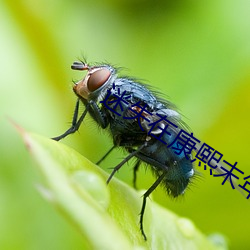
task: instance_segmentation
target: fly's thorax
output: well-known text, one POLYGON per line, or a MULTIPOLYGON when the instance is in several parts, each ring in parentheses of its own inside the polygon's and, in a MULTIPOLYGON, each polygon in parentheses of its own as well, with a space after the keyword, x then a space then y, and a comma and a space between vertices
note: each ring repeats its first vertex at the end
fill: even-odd
POLYGON ((88 71, 85 77, 74 85, 73 89, 75 93, 80 99, 101 101, 106 94, 109 87, 113 83, 117 76, 114 68, 108 65, 96 66, 91 67, 83 64, 82 68, 79 68, 78 63, 76 68, 73 63, 72 67, 73 69, 82 70, 88 70, 88 71))

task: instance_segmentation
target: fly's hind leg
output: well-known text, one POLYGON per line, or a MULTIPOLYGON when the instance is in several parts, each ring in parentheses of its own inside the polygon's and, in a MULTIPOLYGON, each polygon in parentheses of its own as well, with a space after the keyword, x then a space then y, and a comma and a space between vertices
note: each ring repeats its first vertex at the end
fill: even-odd
POLYGON ((166 174, 167 173, 163 173, 163 174, 158 177, 158 178, 148 190, 144 193, 143 197, 143 201, 141 210, 140 215, 140 229, 142 234, 144 238, 144 240, 148 240, 147 239, 146 235, 144 231, 143 222, 144 214, 146 206, 146 200, 148 197, 157 187, 162 181, 164 178, 166 174))

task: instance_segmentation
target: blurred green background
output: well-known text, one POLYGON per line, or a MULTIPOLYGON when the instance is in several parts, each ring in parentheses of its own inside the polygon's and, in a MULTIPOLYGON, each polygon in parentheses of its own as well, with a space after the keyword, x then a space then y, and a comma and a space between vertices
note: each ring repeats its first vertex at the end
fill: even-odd
MULTIPOLYGON (((35 2, 27 1, 0 1, 0 182, 0 249, 81 249, 82 237, 57 211, 40 196, 34 187, 39 181, 39 176, 18 134, 7 119, 11 118, 26 129, 50 137, 59 135, 69 127, 76 99, 72 91, 72 80, 80 79, 83 75, 70 69, 71 63, 79 57, 86 56, 89 62, 107 61, 113 64, 127 68, 123 73, 143 79, 168 96, 180 109, 185 121, 192 129, 198 137, 224 154, 224 159, 232 163, 238 161, 238 166, 246 175, 250 175, 248 155, 250 135, 249 129, 250 89, 250 0, 223 0, 197 1, 191 0, 163 1, 129 0, 79 1, 39 0, 35 2)), ((230 187, 229 183, 221 185, 223 179, 211 177, 208 172, 200 168, 201 178, 196 179, 184 197, 176 201, 167 197, 162 189, 158 188, 153 197, 156 201, 180 215, 191 219, 206 234, 217 232, 224 234, 230 242, 230 249, 249 249, 250 202, 230 187)), ((81 127, 80 131, 62 141, 95 162, 109 149, 112 143, 106 133, 97 129, 89 117, 81 127)), ((149 170, 142 168, 139 173, 139 187, 146 189, 154 180, 149 170)), ((123 151, 116 150, 102 165, 107 171, 124 157, 123 151)), ((117 177, 130 184, 132 183, 132 163, 119 171, 117 177)))

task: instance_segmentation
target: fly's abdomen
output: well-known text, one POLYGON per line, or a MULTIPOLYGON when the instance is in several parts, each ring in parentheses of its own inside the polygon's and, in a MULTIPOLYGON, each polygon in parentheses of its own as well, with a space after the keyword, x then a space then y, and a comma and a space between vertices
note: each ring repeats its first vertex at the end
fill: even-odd
POLYGON ((169 141, 169 136, 164 133, 161 137, 161 141, 155 138, 153 138, 149 141, 148 146, 143 149, 137 156, 137 157, 151 166, 154 174, 157 176, 159 176, 165 172, 165 176, 162 183, 166 190, 171 196, 176 197, 179 195, 183 194, 189 183, 191 178, 194 174, 193 165, 191 161, 191 155, 187 154, 183 151, 178 152, 175 148, 179 148, 177 140, 171 147, 171 143, 165 144, 162 141, 169 141))

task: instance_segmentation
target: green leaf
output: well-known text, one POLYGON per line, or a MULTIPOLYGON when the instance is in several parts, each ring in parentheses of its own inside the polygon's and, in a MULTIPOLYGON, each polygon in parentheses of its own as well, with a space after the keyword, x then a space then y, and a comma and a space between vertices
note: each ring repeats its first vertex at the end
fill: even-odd
POLYGON ((81 233, 85 243, 82 249, 105 249, 109 250, 150 249, 226 249, 225 244, 215 244, 199 231, 189 219, 182 218, 156 204, 152 199, 148 199, 144 220, 144 227, 148 240, 145 242, 139 229, 139 213, 141 208, 143 192, 139 192, 113 177, 109 185, 106 185, 108 174, 85 158, 74 150, 56 141, 23 131, 19 128, 25 143, 30 153, 35 160, 44 177, 46 187, 39 185, 39 190, 47 200, 55 205, 55 206, 81 233))

